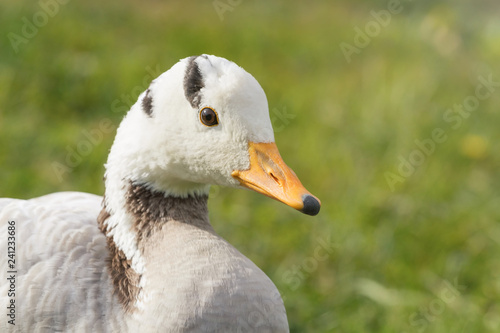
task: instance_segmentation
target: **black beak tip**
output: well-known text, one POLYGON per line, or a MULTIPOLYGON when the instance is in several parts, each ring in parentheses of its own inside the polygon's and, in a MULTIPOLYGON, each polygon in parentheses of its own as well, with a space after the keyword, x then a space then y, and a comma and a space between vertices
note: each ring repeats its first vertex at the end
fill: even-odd
POLYGON ((319 201, 315 198, 308 194, 306 194, 302 197, 304 206, 301 212, 308 215, 314 216, 318 214, 321 206, 319 201))

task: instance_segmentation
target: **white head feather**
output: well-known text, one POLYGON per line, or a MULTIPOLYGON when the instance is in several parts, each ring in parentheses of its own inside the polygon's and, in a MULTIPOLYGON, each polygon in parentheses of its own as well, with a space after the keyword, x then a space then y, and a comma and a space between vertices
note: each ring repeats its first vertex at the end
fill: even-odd
POLYGON ((231 172, 236 169, 246 169, 249 165, 248 142, 275 142, 265 93, 255 78, 233 62, 211 55, 203 55, 184 59, 154 80, 148 90, 141 95, 120 125, 107 165, 107 175, 118 172, 122 178, 146 184, 156 190, 160 190, 172 195, 183 196, 194 193, 208 192, 208 184, 235 186, 240 183, 231 176, 231 172), (195 62, 204 85, 199 92, 199 104, 192 106, 185 93, 186 71, 191 62, 195 62), (217 113, 219 122, 218 126, 206 127, 200 120, 199 113, 202 107, 212 107, 217 113), (147 114, 143 108, 142 102, 146 95, 152 99, 151 115, 147 114))

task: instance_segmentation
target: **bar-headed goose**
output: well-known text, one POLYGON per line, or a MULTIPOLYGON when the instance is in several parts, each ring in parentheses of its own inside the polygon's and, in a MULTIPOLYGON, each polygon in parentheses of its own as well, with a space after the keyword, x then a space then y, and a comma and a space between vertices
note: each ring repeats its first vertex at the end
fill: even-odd
POLYGON ((13 280, 3 280, 0 295, 3 309, 11 305, 0 325, 1 331, 38 332, 288 332, 288 326, 285 309, 277 288, 263 272, 214 231, 208 219, 207 202, 210 184, 250 188, 310 215, 318 214, 320 202, 303 187, 295 174, 282 160, 275 144, 265 93, 253 77, 234 63, 219 57, 204 55, 184 59, 154 80, 121 122, 106 165, 104 200, 96 195, 73 192, 57 193, 30 200, 0 199, 1 249, 15 244, 15 263, 5 255, 1 256, 3 272, 12 271, 13 280), (15 238, 8 239, 8 232, 14 230, 15 238))

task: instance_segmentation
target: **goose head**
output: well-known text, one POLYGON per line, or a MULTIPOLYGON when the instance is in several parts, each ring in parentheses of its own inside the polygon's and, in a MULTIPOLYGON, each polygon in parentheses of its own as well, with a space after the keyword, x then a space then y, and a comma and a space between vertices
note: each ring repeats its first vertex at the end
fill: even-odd
POLYGON ((121 123, 107 163, 107 178, 112 174, 120 179, 145 185, 153 190, 180 197, 208 193, 210 184, 234 187, 245 187, 282 202, 306 214, 316 215, 320 208, 320 201, 305 189, 293 171, 283 161, 276 146, 265 93, 255 78, 233 62, 209 54, 183 59, 153 81, 148 89, 142 94, 121 123))

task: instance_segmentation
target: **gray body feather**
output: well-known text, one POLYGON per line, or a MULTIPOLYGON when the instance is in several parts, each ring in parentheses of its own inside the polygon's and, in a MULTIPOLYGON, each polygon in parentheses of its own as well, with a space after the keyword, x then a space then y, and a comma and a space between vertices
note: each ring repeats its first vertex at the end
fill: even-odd
MULTIPOLYGON (((195 225, 172 220, 150 237, 143 251, 146 262, 144 293, 141 305, 131 313, 126 312, 116 296, 108 269, 109 253, 104 235, 97 226, 96 220, 101 208, 102 197, 84 193, 64 192, 29 200, 0 199, 0 248, 7 248, 7 221, 16 221, 16 289, 15 294, 16 316, 15 325, 9 324, 5 318, 0 323, 0 332, 287 332, 288 328, 285 311, 277 289, 267 276, 248 259, 215 233, 210 225, 198 221, 195 225)), ((4 279, 0 288, 0 301, 4 310, 10 299, 7 295, 9 285, 4 279)), ((7 271, 7 255, 2 255, 0 259, 3 272, 7 271)))

